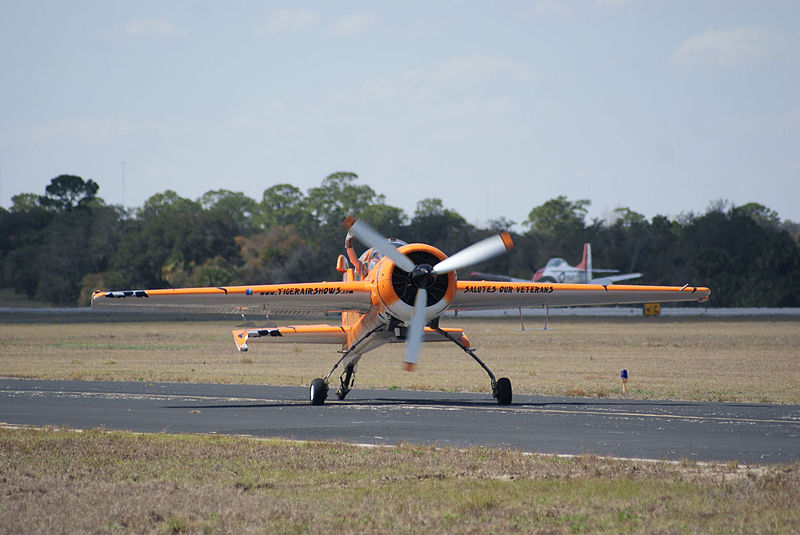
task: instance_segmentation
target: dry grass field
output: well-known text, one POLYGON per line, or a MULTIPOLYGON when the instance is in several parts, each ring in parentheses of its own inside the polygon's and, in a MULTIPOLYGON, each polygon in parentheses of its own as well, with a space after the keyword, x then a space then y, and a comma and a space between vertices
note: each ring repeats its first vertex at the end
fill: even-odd
MULTIPOLYGON (((629 370, 628 396, 637 398, 770 403, 800 403, 800 319, 619 318, 610 319, 558 317, 550 321, 551 330, 543 331, 529 319, 524 332, 516 319, 444 318, 443 327, 463 327, 478 353, 498 376, 510 377, 515 393, 602 397, 622 397, 620 370, 629 370)), ((338 358, 338 346, 253 343, 247 353, 236 352, 230 332, 238 322, 194 321, 190 322, 29 323, 0 324, 0 372, 1 376, 56 379, 123 380, 308 385, 313 378, 325 376, 338 358)), ((489 379, 472 359, 451 343, 425 344, 416 373, 401 371, 403 344, 387 346, 364 355, 356 377, 356 388, 387 388, 489 392, 489 379)))
POLYGON ((0 533, 421 533, 671 533, 797 533, 800 528, 796 500, 800 492, 800 466, 742 467, 737 465, 622 461, 585 456, 565 458, 483 448, 458 449, 405 445, 394 448, 369 449, 338 443, 301 443, 241 438, 43 430, 0 429, 0 533))

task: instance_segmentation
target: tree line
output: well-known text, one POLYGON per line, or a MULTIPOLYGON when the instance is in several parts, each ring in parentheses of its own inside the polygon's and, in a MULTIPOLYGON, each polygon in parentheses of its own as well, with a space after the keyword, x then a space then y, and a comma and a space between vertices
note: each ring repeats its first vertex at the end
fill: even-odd
POLYGON ((0 208, 0 287, 55 305, 87 305, 92 290, 226 285, 339 279, 334 262, 343 249, 345 216, 353 212, 386 236, 432 244, 449 255, 497 231, 510 230, 516 246, 511 252, 478 266, 474 270, 528 278, 552 256, 563 257, 573 264, 578 263, 584 242, 592 242, 594 266, 644 273, 641 284, 702 285, 712 287, 711 307, 800 307, 800 225, 780 219, 774 211, 755 202, 736 207, 724 201, 713 202, 704 214, 684 214, 674 219, 658 215, 649 220, 629 208, 616 209, 614 221, 587 220, 589 200, 570 200, 562 195, 532 208, 519 233, 514 231, 515 223, 503 217, 489 221, 485 228, 476 227, 437 198, 420 199, 411 217, 349 172, 336 172, 305 192, 290 184, 277 184, 266 189, 259 201, 228 189, 211 190, 194 201, 169 190, 152 196, 134 210, 108 204, 98 194, 98 183, 72 175, 61 175, 51 180, 43 194, 23 193, 13 196, 11 209, 0 208))

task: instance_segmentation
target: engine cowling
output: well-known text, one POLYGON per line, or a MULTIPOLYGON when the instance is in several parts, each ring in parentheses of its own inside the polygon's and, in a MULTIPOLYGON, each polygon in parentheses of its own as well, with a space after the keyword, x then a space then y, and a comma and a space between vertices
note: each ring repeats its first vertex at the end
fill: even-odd
MULTIPOLYGON (((447 308, 454 298, 456 290, 456 276, 454 271, 438 275, 431 274, 420 277, 418 273, 410 273, 398 268, 390 259, 384 258, 379 267, 377 275, 377 292, 379 300, 392 316, 406 323, 412 316, 416 294, 420 288, 425 288, 427 292, 426 322, 438 316, 447 308)), ((406 255, 413 263, 424 271, 448 257, 443 252, 436 248, 426 244, 415 243, 402 246, 397 250, 406 255)))

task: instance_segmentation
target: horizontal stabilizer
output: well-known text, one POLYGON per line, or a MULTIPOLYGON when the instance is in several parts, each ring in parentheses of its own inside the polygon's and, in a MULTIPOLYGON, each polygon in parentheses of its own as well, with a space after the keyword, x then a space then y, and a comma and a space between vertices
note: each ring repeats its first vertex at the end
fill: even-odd
POLYGON ((322 325, 304 325, 273 328, 247 329, 238 329, 231 331, 238 350, 247 351, 247 342, 255 340, 266 342, 281 343, 344 344, 346 341, 346 333, 344 327, 321 324, 322 325))
POLYGON ((591 283, 596 284, 605 285, 612 284, 623 281, 635 279, 640 277, 643 275, 640 273, 627 273, 625 274, 613 275, 595 278, 592 279, 591 283))
MULTIPOLYGON (((299 343, 322 344, 334 344, 345 345, 348 331, 343 327, 324 324, 317 325, 304 325, 248 329, 234 329, 232 332, 238 351, 248 351, 248 342, 253 341, 271 343, 299 343)), ((448 341, 441 334, 429 327, 425 327, 422 341, 426 343, 448 341)), ((469 340, 464 334, 462 329, 454 328, 442 329, 456 340, 469 347, 469 340)), ((405 337, 396 334, 386 333, 392 335, 388 342, 405 342, 405 337)))

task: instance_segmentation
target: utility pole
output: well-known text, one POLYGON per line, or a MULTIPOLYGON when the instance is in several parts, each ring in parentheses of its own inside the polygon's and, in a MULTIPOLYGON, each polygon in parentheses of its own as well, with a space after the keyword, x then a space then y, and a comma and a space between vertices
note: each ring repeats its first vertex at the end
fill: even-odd
POLYGON ((121 174, 122 196, 122 203, 123 209, 125 206, 125 200, 126 202, 125 195, 125 161, 120 161, 121 169, 121 174))

